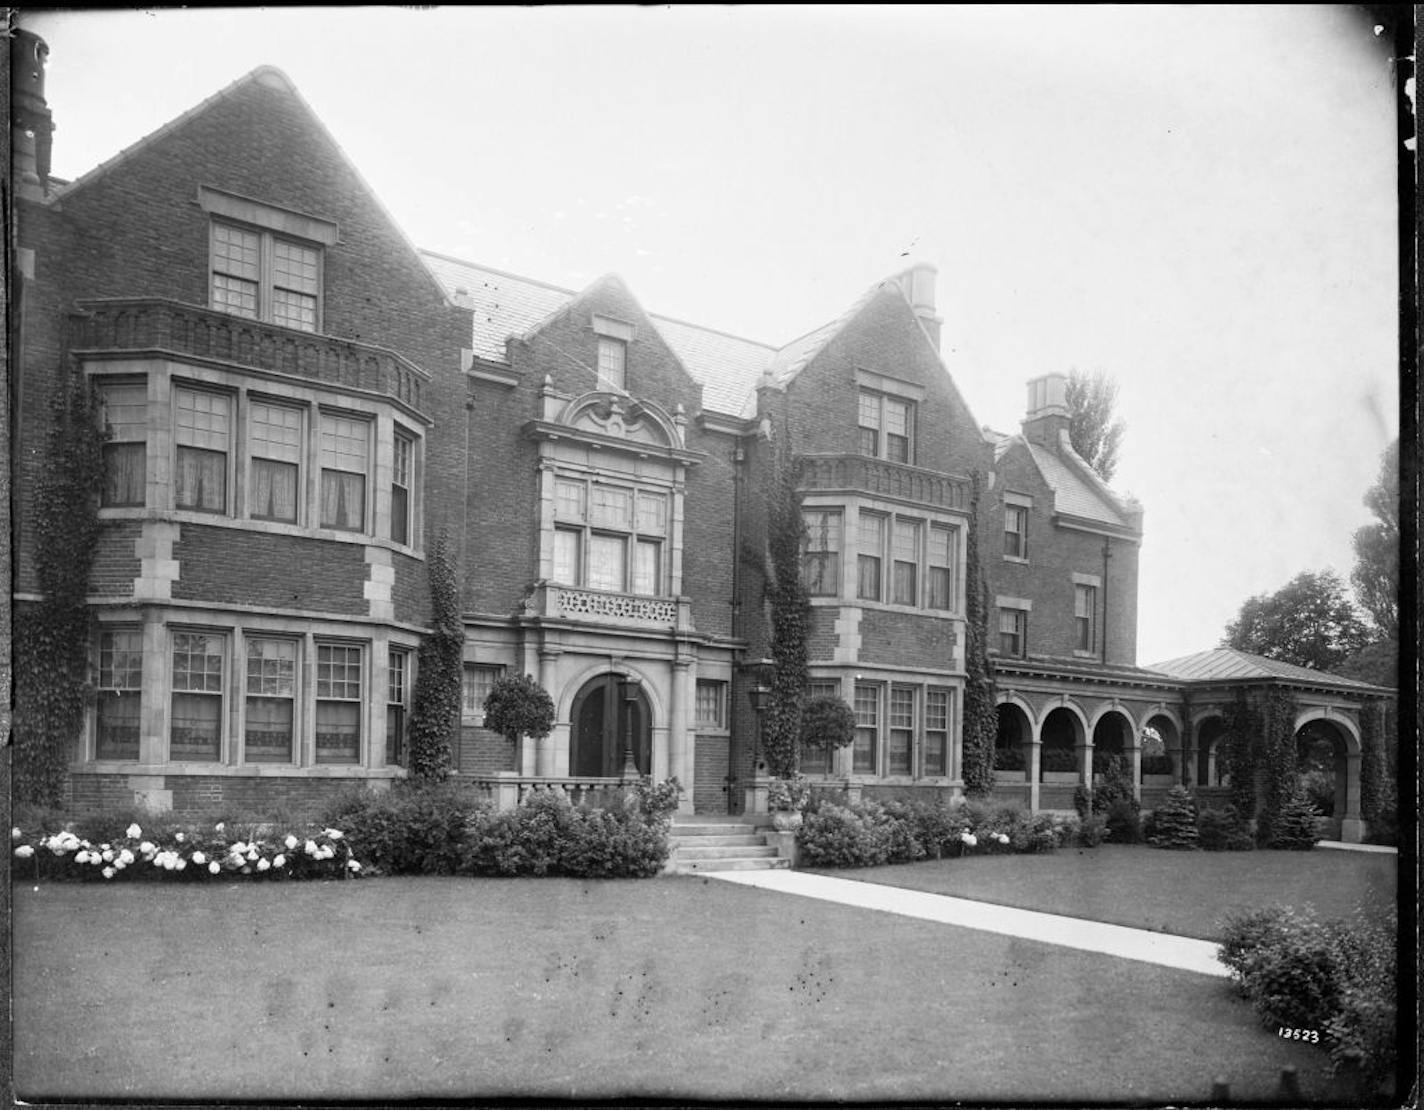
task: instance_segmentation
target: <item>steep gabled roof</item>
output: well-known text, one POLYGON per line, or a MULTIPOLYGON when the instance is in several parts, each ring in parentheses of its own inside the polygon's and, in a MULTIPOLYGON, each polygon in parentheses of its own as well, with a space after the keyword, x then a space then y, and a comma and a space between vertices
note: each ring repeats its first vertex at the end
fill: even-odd
MULTIPOLYGON (((422 251, 423 258, 451 295, 462 289, 474 304, 473 350, 477 358, 497 362, 507 361, 506 340, 526 334, 573 301, 578 292, 429 251, 422 251)), ((655 328, 689 373, 703 388, 703 405, 708 410, 738 415, 776 352, 774 347, 668 317, 648 314, 655 328)))
POLYGON ((52 189, 42 203, 53 205, 74 197, 87 187, 149 150, 162 139, 176 132, 223 101, 232 98, 250 85, 258 84, 283 91, 298 103, 314 126, 331 146, 385 220, 421 263, 437 292, 444 293, 444 287, 429 267, 414 244, 319 117, 310 106, 287 74, 277 67, 264 64, 245 74, 183 113, 73 180, 64 184, 51 178, 52 189))
POLYGON ((1100 482, 1094 482, 1090 476, 1092 470, 1068 449, 1061 455, 1025 439, 1028 452, 1047 484, 1054 490, 1056 511, 1077 517, 1122 528, 1133 527, 1116 497, 1100 482))
POLYGON ((1369 692, 1383 689, 1371 684, 1229 648, 1217 648, 1150 665, 1149 669, 1184 681, 1205 682, 1226 682, 1279 679, 1315 686, 1327 686, 1349 691, 1369 692))

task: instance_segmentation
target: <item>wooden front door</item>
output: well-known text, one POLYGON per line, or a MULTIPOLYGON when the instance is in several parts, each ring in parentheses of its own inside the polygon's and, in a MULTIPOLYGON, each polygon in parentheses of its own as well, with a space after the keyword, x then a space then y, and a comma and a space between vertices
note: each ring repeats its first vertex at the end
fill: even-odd
POLYGON ((631 724, 631 744, 634 761, 640 776, 651 774, 651 718, 646 697, 640 689, 636 702, 624 703, 617 675, 611 673, 590 681, 576 696, 572 718, 570 774, 582 777, 620 777, 624 768, 631 724))

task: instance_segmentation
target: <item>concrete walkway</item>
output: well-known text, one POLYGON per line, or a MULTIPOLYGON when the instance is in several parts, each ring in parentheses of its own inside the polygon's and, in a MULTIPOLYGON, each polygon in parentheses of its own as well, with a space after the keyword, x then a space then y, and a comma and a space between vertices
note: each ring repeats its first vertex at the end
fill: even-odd
POLYGON ((875 910, 1119 957, 1220 978, 1229 978, 1229 970, 1216 959, 1217 944, 1206 941, 882 885, 787 870, 706 873, 705 878, 875 910))

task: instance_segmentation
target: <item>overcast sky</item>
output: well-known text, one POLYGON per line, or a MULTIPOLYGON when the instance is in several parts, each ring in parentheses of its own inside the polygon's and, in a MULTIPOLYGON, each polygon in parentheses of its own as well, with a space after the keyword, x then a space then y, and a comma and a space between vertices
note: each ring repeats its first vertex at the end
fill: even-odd
POLYGON ((55 116, 54 173, 74 178, 261 63, 284 69, 413 241, 421 246, 577 289, 606 271, 621 273, 647 309, 778 345, 838 315, 875 281, 921 259, 938 265, 944 358, 980 423, 1011 432, 1023 415, 1026 379, 1051 370, 1103 370, 1117 379, 1127 434, 1115 485, 1144 502, 1138 661, 1145 664, 1216 646, 1243 599, 1279 588, 1298 572, 1332 567, 1349 580, 1352 531, 1372 519, 1360 501, 1398 427, 1396 125, 1390 46, 1357 7, 1237 7, 1091 8, 358 9, 38 13, 21 17, 50 44, 47 92, 55 116))

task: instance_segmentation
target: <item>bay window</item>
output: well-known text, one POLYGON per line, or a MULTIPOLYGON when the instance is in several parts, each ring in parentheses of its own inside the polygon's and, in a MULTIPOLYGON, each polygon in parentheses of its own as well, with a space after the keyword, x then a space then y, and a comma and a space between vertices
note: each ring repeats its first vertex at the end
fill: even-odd
POLYGON ((879 602, 882 598, 883 555, 885 544, 885 533, 886 519, 883 514, 862 512, 859 519, 858 544, 859 544, 857 598, 879 602))
POLYGON ((319 643, 317 647, 316 692, 316 763, 321 764, 355 764, 360 762, 361 735, 362 647, 319 643))
POLYGON ((174 391, 176 459, 174 475, 174 503, 176 508, 215 513, 227 513, 227 480, 232 400, 229 395, 177 386, 174 391))
POLYGON ((138 629, 117 629, 100 633, 99 663, 96 687, 96 759, 135 760, 139 759, 140 717, 140 697, 142 685, 142 631, 138 629))
POLYGON ((301 485, 300 475, 303 452, 303 413, 299 408, 254 400, 249 407, 249 437, 251 460, 247 511, 252 518, 296 523, 298 517, 298 498, 301 485))
POLYGON ((842 516, 840 510, 810 510, 803 513, 805 528, 802 543, 802 565, 803 581, 808 592, 814 596, 838 596, 840 586, 840 562, 842 546, 842 516))
POLYGON ((405 734, 410 693, 410 652, 403 649, 392 649, 389 654, 387 701, 386 765, 402 766, 406 763, 405 744, 405 734))
POLYGON ((894 604, 912 606, 917 605, 921 525, 916 521, 909 521, 898 518, 894 522, 892 560, 893 585, 892 600, 894 604))
POLYGON ((858 682, 855 686, 853 706, 856 724, 853 743, 852 762, 852 772, 875 774, 880 735, 880 686, 858 682))
POLYGON ((668 495, 662 491, 615 485, 591 480, 562 477, 555 481, 555 526, 553 540, 553 579, 562 584, 655 597, 665 592, 664 553, 668 530, 668 495))
POLYGON ((887 775, 911 775, 916 723, 916 692, 912 687, 892 686, 890 690, 889 707, 889 725, 887 749, 887 775))
POLYGON ((949 773, 948 760, 949 747, 950 691, 942 688, 928 688, 926 692, 924 745, 922 761, 922 773, 926 776, 944 776, 949 773))
POLYGON ((409 544, 411 525, 414 442, 408 437, 398 433, 394 436, 391 496, 391 540, 401 544, 409 544))
POLYGON ((927 560, 926 588, 927 592, 926 605, 930 609, 952 610, 954 605, 956 537, 951 529, 931 524, 928 535, 929 541, 927 560))
POLYGON ((222 634, 199 632, 174 632, 172 636, 172 688, 169 757, 175 761, 220 762, 224 697, 225 638, 222 634))
POLYGON ((105 384, 100 386, 101 403, 107 434, 103 449, 105 477, 100 504, 106 507, 144 506, 146 499, 146 473, 148 406, 146 383, 130 384, 105 384))
POLYGON ((366 489, 369 460, 370 420, 327 413, 322 413, 320 428, 321 504, 320 519, 321 527, 360 532, 365 530, 366 510, 366 489))
POLYGON ((294 761, 297 643, 292 640, 249 636, 246 641, 244 750, 243 761, 249 763, 290 763, 294 761))

